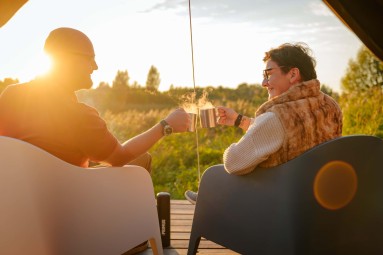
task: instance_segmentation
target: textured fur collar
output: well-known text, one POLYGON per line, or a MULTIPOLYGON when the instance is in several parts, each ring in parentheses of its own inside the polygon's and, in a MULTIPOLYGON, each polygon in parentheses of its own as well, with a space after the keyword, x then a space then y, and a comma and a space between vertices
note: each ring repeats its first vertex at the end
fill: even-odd
POLYGON ((256 116, 262 114, 275 105, 297 100, 309 97, 316 97, 321 93, 320 88, 320 83, 317 79, 313 79, 313 80, 306 81, 295 85, 291 87, 285 92, 280 95, 269 100, 260 106, 256 112, 256 116))

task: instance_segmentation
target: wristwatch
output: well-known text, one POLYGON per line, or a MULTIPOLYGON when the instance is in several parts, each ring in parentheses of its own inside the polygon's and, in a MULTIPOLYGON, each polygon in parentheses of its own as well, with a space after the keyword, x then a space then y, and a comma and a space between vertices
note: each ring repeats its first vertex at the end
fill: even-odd
POLYGON ((163 126, 163 134, 166 136, 170 135, 171 133, 172 135, 173 129, 165 120, 161 120, 160 124, 163 126))

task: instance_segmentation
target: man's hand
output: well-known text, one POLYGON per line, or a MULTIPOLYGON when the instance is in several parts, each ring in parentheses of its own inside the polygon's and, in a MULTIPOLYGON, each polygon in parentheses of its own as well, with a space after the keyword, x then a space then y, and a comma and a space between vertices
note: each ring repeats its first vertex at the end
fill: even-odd
POLYGON ((190 125, 191 120, 189 115, 184 109, 180 108, 178 108, 169 114, 165 119, 166 122, 173 128, 173 132, 176 133, 184 132, 188 131, 188 128, 190 125))

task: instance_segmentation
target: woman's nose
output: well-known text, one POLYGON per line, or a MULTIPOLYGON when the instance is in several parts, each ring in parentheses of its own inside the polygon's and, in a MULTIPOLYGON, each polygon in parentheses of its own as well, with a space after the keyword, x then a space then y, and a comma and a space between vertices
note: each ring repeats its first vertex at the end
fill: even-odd
POLYGON ((268 81, 265 77, 262 82, 262 86, 265 87, 269 86, 268 85, 268 81))

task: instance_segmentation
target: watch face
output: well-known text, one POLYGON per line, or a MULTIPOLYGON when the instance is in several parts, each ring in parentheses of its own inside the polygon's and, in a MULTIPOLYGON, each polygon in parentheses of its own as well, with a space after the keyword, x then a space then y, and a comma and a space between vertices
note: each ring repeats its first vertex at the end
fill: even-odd
POLYGON ((170 135, 171 134, 173 130, 171 126, 167 125, 164 127, 164 134, 166 135, 170 135))

